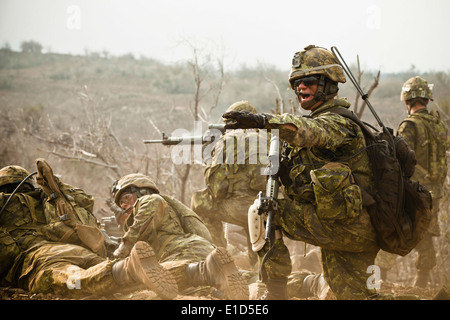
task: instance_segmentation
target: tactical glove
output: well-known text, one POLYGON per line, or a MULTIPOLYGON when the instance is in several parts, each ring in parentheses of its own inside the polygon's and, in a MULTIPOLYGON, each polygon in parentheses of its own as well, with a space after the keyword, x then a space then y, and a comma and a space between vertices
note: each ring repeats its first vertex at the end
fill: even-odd
POLYGON ((231 111, 222 115, 225 121, 225 129, 242 129, 257 128, 262 129, 267 125, 268 121, 266 116, 262 114, 256 114, 246 111, 231 111))

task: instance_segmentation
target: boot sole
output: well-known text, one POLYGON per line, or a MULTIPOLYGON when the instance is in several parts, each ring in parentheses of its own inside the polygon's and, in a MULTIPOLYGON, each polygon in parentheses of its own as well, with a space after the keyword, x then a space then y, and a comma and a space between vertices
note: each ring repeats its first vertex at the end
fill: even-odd
POLYGON ((222 270, 223 274, 217 276, 223 278, 218 283, 225 283, 225 286, 219 289, 225 292, 226 296, 230 299, 237 300, 248 300, 249 296, 249 288, 245 280, 235 265, 232 259, 228 253, 225 248, 219 247, 215 249, 215 253, 212 255, 212 261, 218 266, 215 270, 222 270))
POLYGON ((139 277, 148 288, 158 294, 162 299, 174 299, 178 293, 178 287, 175 279, 172 274, 161 266, 157 260, 155 252, 149 244, 140 240, 135 245, 131 251, 135 251, 139 260, 140 270, 135 270, 139 275, 139 277))

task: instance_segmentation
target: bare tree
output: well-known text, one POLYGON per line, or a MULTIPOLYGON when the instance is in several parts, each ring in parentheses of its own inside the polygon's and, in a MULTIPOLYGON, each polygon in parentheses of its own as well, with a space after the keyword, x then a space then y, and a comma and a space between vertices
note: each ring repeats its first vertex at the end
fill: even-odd
MULTIPOLYGON (((359 108, 359 104, 361 101, 359 92, 356 93, 356 94, 354 106, 354 111, 356 115, 360 118, 361 118, 364 112, 366 106, 364 102, 363 102, 361 106, 359 108)), ((374 80, 366 94, 367 94, 367 98, 369 97, 378 85, 379 83, 380 73, 380 69, 374 79, 374 80)), ((357 55, 357 64, 358 70, 357 81, 360 86, 361 82, 362 76, 364 72, 365 71, 361 71, 359 57, 359 55, 357 55)))
POLYGON ((130 155, 130 151, 125 148, 111 127, 111 121, 103 115, 99 114, 99 102, 92 98, 86 85, 79 93, 78 91, 78 96, 83 106, 84 114, 82 124, 72 123, 63 131, 55 127, 51 118, 47 115, 47 126, 38 127, 29 125, 23 132, 50 147, 52 149, 39 149, 49 154, 66 159, 76 160, 113 170, 114 178, 120 178, 123 174, 122 166, 130 164, 130 158, 137 155, 130 155))
MULTIPOLYGON (((193 108, 190 108, 195 121, 199 121, 200 120, 205 123, 209 121, 211 117, 212 110, 217 107, 223 87, 225 77, 224 56, 223 54, 215 60, 217 67, 215 69, 211 62, 211 54, 202 55, 198 47, 188 40, 183 40, 192 50, 192 60, 188 61, 188 65, 190 66, 193 73, 195 87, 193 95, 193 108), (213 95, 213 104, 207 112, 201 105, 201 100, 211 94, 213 95)), ((187 186, 189 179, 192 164, 186 164, 179 168, 174 168, 180 180, 180 198, 183 203, 188 203, 187 194, 187 186)))

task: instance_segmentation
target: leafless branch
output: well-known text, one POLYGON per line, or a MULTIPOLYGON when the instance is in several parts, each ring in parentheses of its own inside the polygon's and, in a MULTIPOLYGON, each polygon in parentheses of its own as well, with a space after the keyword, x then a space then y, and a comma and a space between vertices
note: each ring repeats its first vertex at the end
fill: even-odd
MULTIPOLYGON (((371 97, 370 96, 377 86, 378 86, 379 82, 380 74, 380 70, 379 70, 376 77, 375 77, 373 82, 367 93, 367 97, 371 97)), ((359 118, 361 118, 366 106, 365 104, 362 104, 360 109, 357 114, 359 118)))
POLYGON ((89 159, 84 158, 82 157, 72 156, 49 150, 45 150, 38 148, 38 150, 54 155, 59 157, 68 159, 77 160, 96 165, 108 168, 115 170, 118 174, 120 176, 122 176, 122 172, 119 166, 117 165, 113 165, 96 161, 89 159))
POLYGON ((267 77, 267 76, 264 72, 264 78, 273 85, 277 93, 279 106, 280 112, 282 115, 284 112, 284 104, 283 99, 281 95, 280 91, 278 87, 274 81, 267 77))

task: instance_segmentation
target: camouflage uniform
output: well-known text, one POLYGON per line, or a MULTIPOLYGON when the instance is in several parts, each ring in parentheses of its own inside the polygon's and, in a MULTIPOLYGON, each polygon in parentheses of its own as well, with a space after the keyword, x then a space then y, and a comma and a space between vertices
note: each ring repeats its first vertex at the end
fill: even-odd
MULTIPOLYGON (((164 298, 172 298, 178 293, 174 278, 161 279, 153 276, 162 267, 155 263, 153 251, 144 243, 140 243, 133 247, 130 258, 110 260, 105 257, 106 250, 95 250, 90 247, 95 242, 83 237, 102 233, 95 226, 77 224, 73 225, 74 221, 68 210, 64 210, 63 198, 67 200, 71 208, 76 208, 80 221, 96 220, 92 213, 93 197, 58 180, 53 174, 47 163, 41 159, 37 159, 38 170, 36 179, 43 189, 36 189, 32 186, 27 188, 20 188, 13 195, 10 186, 14 186, 30 175, 26 170, 18 166, 9 166, 0 170, 0 185, 1 189, 0 196, 0 204, 2 211, 0 218, 0 281, 2 285, 13 285, 34 293, 53 293, 75 298, 93 294, 102 295, 111 293, 129 285, 143 284, 164 298), (76 190, 75 197, 69 198, 62 190, 76 190), (59 214, 57 223, 53 220, 55 213, 59 214), (86 230, 93 230, 99 232, 87 234, 86 230), (49 196, 50 189, 55 192, 49 196)), ((102 240, 99 244, 103 249, 102 240)))
MULTIPOLYGON (((249 206, 253 203, 259 191, 265 191, 266 177, 262 173, 267 163, 267 150, 260 150, 261 143, 267 148, 270 135, 261 134, 256 130, 228 130, 225 134, 221 136, 215 144, 211 160, 207 161, 204 174, 206 187, 194 193, 191 200, 191 208, 202 217, 211 233, 215 244, 223 246, 227 245, 223 232, 222 221, 243 227, 246 232, 249 255, 253 256, 248 234, 248 221, 247 214, 249 206), (232 148, 233 153, 229 153, 227 147, 232 148)), ((239 101, 230 106, 227 110, 246 110, 256 113, 256 109, 246 101, 239 101)))
MULTIPOLYGON (((78 245, 59 242, 52 242, 47 240, 45 228, 47 223, 42 200, 47 197, 41 189, 24 191, 19 191, 12 198, 0 217, 1 234, 0 239, 0 255, 1 267, 0 274, 2 284, 17 286, 34 293, 52 293, 76 296, 97 293, 105 293, 112 289, 114 283, 111 270, 113 261, 109 261, 88 249, 78 245), (68 279, 76 273, 81 282, 75 286, 68 279)), ((6 193, 0 193, 0 207, 4 206, 10 194, 6 193)), ((27 171, 17 166, 8 166, 7 171, 13 169, 19 174, 27 171)), ((91 198, 86 195, 85 200, 91 198)), ((24 173, 20 178, 24 179, 24 173)))
MULTIPOLYGON (((429 112, 425 107, 410 114, 399 126, 397 134, 402 136, 408 144, 415 152, 417 162, 416 169, 411 179, 419 181, 431 191, 433 199, 432 219, 427 234, 422 241, 418 244, 416 248, 418 255, 416 262, 416 267, 418 271, 430 271, 436 264, 436 254, 433 243, 432 238, 440 235, 440 231, 438 217, 443 186, 448 171, 446 152, 449 148, 447 145, 448 130, 436 110, 429 112)), ((433 100, 431 88, 425 80, 419 77, 414 77, 405 82, 402 89, 401 98, 402 101, 411 101, 415 98, 423 98, 426 105, 429 100, 433 100)))
POLYGON ((188 264, 205 259, 215 248, 211 242, 200 236, 195 234, 186 234, 183 229, 181 222, 174 210, 164 199, 161 195, 156 194, 142 196, 138 199, 132 212, 128 218, 124 227, 124 232, 123 240, 134 243, 140 240, 148 242, 154 249, 161 264, 171 266, 177 274, 177 279, 179 290, 183 290, 189 287, 188 279, 186 277, 185 269, 188 264), (172 263, 179 260, 180 264, 172 263))
MULTIPOLYGON (((221 221, 241 226, 248 230, 247 212, 249 207, 253 202, 259 192, 265 189, 266 177, 260 173, 265 166, 258 162, 258 164, 249 164, 249 157, 254 155, 255 159, 261 156, 258 152, 258 147, 259 139, 267 140, 255 130, 233 130, 220 138, 217 142, 214 149, 215 155, 210 163, 208 163, 205 169, 205 180, 206 188, 194 193, 191 203, 191 208, 196 212, 204 219, 213 221, 211 224, 217 227, 208 229, 217 231, 222 228, 221 221), (227 141, 234 141, 234 159, 229 160, 229 157, 221 161, 217 160, 218 155, 226 154, 227 141), (245 161, 244 163, 237 163, 237 159, 242 156, 245 161), (241 148, 238 146, 246 146, 241 148)), ((224 240, 217 240, 219 243, 224 244, 224 240)), ((215 232, 211 232, 214 238, 215 232)))
MULTIPOLYGON (((152 246, 161 265, 175 277, 179 290, 184 292, 192 287, 211 284, 213 287, 214 281, 206 281, 204 277, 200 280, 198 269, 208 269, 208 259, 218 250, 213 243, 209 232, 200 219, 196 219, 196 223, 189 231, 183 219, 183 211, 194 217, 198 217, 190 209, 171 197, 160 194, 155 184, 147 176, 140 174, 131 174, 121 178, 113 188, 114 200, 116 204, 120 206, 119 200, 122 194, 131 191, 136 194, 137 199, 128 218, 125 223, 121 246, 116 250, 118 254, 126 253, 126 248, 138 241, 144 241, 152 246), (196 282, 194 278, 199 278, 196 282)), ((237 269, 223 251, 222 261, 226 261, 229 269, 235 278, 226 290, 230 290, 236 292, 235 299, 248 299, 248 288, 237 269)), ((213 270, 206 270, 207 273, 213 270)))
MULTIPOLYGON (((330 108, 349 108, 350 104, 344 99, 334 99, 338 91, 337 82, 345 82, 345 77, 337 59, 328 50, 314 46, 309 46, 294 55, 289 81, 299 98, 303 100, 303 93, 297 90, 305 80, 318 86, 312 98, 301 104, 302 108, 313 111, 308 117, 298 117, 288 114, 278 115, 264 114, 253 116, 244 113, 223 115, 237 123, 228 127, 278 129, 280 139, 286 142, 281 151, 281 166, 279 175, 283 185, 284 199, 279 199, 279 209, 274 218, 276 227, 285 236, 291 239, 302 241, 321 247, 321 254, 323 274, 337 299, 364 299, 375 293, 375 289, 367 287, 367 268, 373 264, 379 248, 376 242, 376 233, 370 221, 369 215, 362 203, 362 189, 370 193, 374 187, 370 158, 365 150, 366 144, 365 139, 360 127, 351 120, 329 111, 330 108)), ((289 252, 279 234, 274 244, 275 248, 266 258, 265 275, 269 292, 281 292, 286 286, 291 267, 289 252)), ((262 250, 257 253, 262 257, 269 251, 267 242, 262 250)))
MULTIPOLYGON (((268 147, 267 141, 270 141, 270 135, 261 134, 256 130, 228 130, 216 142, 210 159, 206 159, 206 167, 204 173, 206 188, 193 193, 191 201, 191 209, 200 215, 211 232, 215 245, 227 247, 227 241, 224 236, 222 221, 243 227, 246 233, 249 257, 252 264, 256 262, 256 256, 251 248, 248 232, 248 220, 247 215, 248 209, 255 199, 259 191, 264 191, 267 177, 261 174, 267 162, 267 150, 260 150, 261 145, 268 147), (226 148, 231 145, 232 153, 226 148)), ((238 111, 245 110, 256 114, 256 108, 246 100, 233 103, 226 111, 238 111)))
MULTIPOLYGON (((338 299, 364 298, 372 294, 373 290, 368 289, 366 283, 368 276, 367 267, 373 264, 378 250, 375 233, 366 210, 362 206, 361 195, 344 188, 344 197, 336 193, 337 202, 327 202, 327 198, 318 198, 318 189, 314 190, 314 184, 311 178, 311 170, 320 169, 324 164, 345 159, 365 147, 365 140, 359 127, 350 120, 326 111, 333 106, 350 107, 346 100, 333 99, 325 103, 311 114, 311 119, 294 117, 289 115, 271 116, 267 128, 280 129, 280 138, 294 146, 287 155, 290 160, 288 176, 292 180, 290 184, 285 184, 286 199, 280 201, 280 209, 275 219, 285 235, 289 238, 310 243, 321 247, 323 272, 326 279, 338 299), (291 123, 300 129, 296 132, 282 129, 280 124, 291 123), (345 191, 350 196, 346 198, 345 191), (332 150, 332 154, 325 151, 332 150)), ((370 191, 372 176, 368 155, 364 152, 346 161, 355 179, 366 189, 370 191)), ((287 261, 268 268, 268 278, 278 278, 287 277, 290 271, 287 250, 279 250, 285 253, 285 257, 276 259, 287 261)), ((277 243, 281 248, 285 244, 277 243)))

